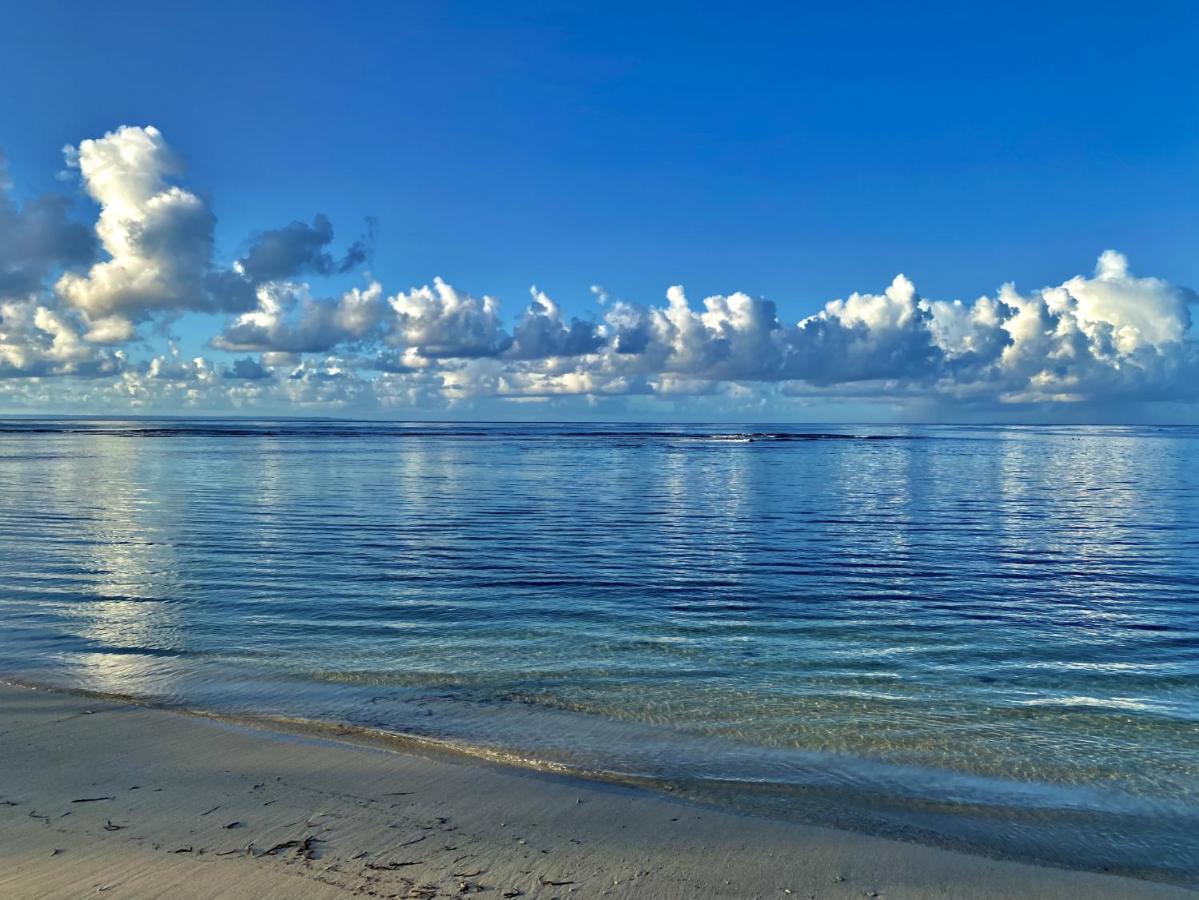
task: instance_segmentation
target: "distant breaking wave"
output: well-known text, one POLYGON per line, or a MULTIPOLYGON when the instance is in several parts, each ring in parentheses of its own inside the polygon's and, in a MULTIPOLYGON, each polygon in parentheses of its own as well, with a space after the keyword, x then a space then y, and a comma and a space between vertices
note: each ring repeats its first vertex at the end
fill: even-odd
POLYGON ((273 421, 256 423, 201 420, 151 423, 101 420, 64 420, 60 422, 8 420, 0 422, 0 433, 33 434, 78 434, 135 438, 182 437, 394 438, 628 440, 687 441, 741 443, 768 442, 856 441, 917 440, 922 436, 910 434, 786 431, 707 431, 647 429, 611 429, 599 426, 589 429, 565 428, 543 425, 508 425, 500 426, 444 425, 399 426, 392 424, 304 421, 287 422, 273 421))

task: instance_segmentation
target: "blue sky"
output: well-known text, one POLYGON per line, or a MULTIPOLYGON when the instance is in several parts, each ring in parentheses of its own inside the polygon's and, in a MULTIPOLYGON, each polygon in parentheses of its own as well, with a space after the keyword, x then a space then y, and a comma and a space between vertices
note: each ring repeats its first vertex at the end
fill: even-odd
MULTIPOLYGON (((13 203, 26 203, 49 191, 71 196, 78 221, 94 225, 98 209, 63 171, 62 148, 125 126, 155 126, 187 169, 171 179, 201 199, 216 217, 214 265, 226 266, 247 252, 256 234, 324 213, 335 226, 335 256, 375 221, 374 249, 365 265, 345 274, 305 281, 322 298, 377 278, 387 296, 442 276, 462 292, 499 297, 509 331, 535 284, 556 300, 564 317, 603 318, 588 288, 644 306, 663 306, 666 287, 680 283, 697 309, 703 297, 741 292, 775 302, 779 321, 789 325, 856 291, 880 294, 900 271, 914 280, 920 297, 972 301, 1010 281, 1029 292, 1091 273, 1102 250, 1120 250, 1135 272, 1178 285, 1199 286, 1199 78, 1194 67, 1199 11, 1185 3, 1105 4, 843 4, 804 8, 791 4, 361 4, 345 9, 317 3, 255 4, 45 3, 9 9, 0 46, 11 87, 0 94, 0 146, 7 157, 13 203)), ((140 361, 163 348, 162 330, 175 335, 184 354, 227 359, 210 344, 222 320, 181 306, 164 329, 145 318, 127 357, 140 361)))

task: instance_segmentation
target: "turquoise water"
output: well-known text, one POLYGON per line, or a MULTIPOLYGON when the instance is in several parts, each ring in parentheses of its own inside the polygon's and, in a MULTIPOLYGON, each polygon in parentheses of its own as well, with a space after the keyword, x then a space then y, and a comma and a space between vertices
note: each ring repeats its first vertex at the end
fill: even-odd
POLYGON ((224 420, 0 421, 0 676, 222 710, 304 716, 444 739, 516 760, 644 779, 683 794, 756 811, 1018 857, 1193 882, 1199 879, 1199 428, 1121 428, 469 425, 224 420))

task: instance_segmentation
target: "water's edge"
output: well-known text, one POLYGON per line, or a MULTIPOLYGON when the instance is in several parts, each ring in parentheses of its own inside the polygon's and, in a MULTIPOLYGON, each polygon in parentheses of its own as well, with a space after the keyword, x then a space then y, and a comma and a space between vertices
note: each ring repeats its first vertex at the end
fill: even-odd
POLYGON ((1088 865, 1083 861, 1009 852, 967 839, 951 839, 943 833, 912 827, 894 828, 848 814, 831 821, 826 817, 806 816, 794 810, 789 814, 748 802, 736 794, 752 786, 744 784, 697 783, 583 767, 541 758, 514 750, 501 750, 461 741, 338 721, 264 713, 231 712, 125 694, 52 684, 0 675, 0 686, 71 696, 197 718, 275 736, 286 735, 399 754, 514 769, 540 776, 649 792, 667 800, 733 814, 859 834, 993 859, 1069 871, 1081 871, 1179 886, 1199 892, 1199 880, 1172 870, 1146 870, 1128 867, 1088 865))

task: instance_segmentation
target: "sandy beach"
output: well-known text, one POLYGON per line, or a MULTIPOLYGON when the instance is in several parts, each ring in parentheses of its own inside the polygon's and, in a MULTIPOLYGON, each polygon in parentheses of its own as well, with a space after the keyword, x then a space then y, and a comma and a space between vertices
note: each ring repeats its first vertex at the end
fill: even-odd
POLYGON ((1195 896, 1182 888, 1103 875, 1031 866, 833 830, 736 815, 628 788, 539 773, 441 754, 366 747, 346 739, 296 734, 188 714, 18 686, 0 686, 0 858, 0 897, 343 897, 605 897, 1000 898, 1023 897, 1156 898, 1195 896))

